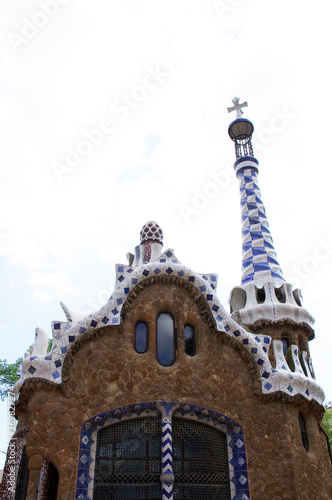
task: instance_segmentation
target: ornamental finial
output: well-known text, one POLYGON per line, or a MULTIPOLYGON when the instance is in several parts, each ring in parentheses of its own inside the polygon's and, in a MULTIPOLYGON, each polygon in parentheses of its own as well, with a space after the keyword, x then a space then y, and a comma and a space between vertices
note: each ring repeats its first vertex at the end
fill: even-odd
POLYGON ((247 101, 241 104, 239 103, 240 99, 241 98, 235 97, 234 97, 232 101, 234 105, 233 107, 229 107, 227 108, 229 113, 233 111, 236 111, 237 115, 236 118, 241 118, 241 116, 243 113, 242 109, 240 108, 247 107, 248 107, 248 105, 247 101))

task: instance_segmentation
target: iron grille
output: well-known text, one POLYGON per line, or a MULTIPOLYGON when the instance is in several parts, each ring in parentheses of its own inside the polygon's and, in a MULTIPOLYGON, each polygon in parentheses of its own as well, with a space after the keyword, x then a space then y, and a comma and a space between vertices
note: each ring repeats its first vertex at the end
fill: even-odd
POLYGON ((161 467, 161 417, 145 417, 137 419, 131 419, 111 425, 98 431, 94 491, 94 500, 120 500, 161 499, 161 485, 160 481, 161 467))
POLYGON ((28 465, 29 459, 26 453, 26 447, 24 447, 22 453, 17 479, 15 493, 15 500, 24 500, 26 499, 29 477, 29 472, 28 465))
POLYGON ((225 434, 217 429, 203 423, 176 417, 173 417, 172 422, 173 446, 173 471, 175 476, 174 491, 174 499, 181 500, 230 500, 229 474, 227 444, 227 438, 225 434))

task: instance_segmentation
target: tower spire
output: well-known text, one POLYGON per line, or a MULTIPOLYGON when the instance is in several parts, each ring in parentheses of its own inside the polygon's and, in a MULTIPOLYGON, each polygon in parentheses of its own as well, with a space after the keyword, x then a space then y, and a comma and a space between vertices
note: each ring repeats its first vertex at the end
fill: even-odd
POLYGON ((247 106, 247 102, 240 104, 240 99, 236 97, 232 101, 235 106, 228 108, 229 112, 236 111, 238 117, 229 125, 228 132, 235 145, 236 160, 233 166, 240 183, 242 230, 242 273, 241 286, 233 289, 231 293, 230 302, 232 315, 237 322, 249 325, 258 320, 264 319, 274 321, 287 318, 297 322, 302 321, 311 326, 314 321, 312 317, 302 306, 302 298, 300 290, 293 290, 292 284, 286 283, 277 258, 257 178, 259 162, 255 157, 251 141, 254 127, 251 121, 242 117, 242 108, 247 106))
POLYGON ((241 107, 248 106, 247 102, 239 105, 239 98, 233 98, 234 107, 228 109, 229 113, 236 110, 238 117, 229 126, 228 133, 235 144, 236 160, 234 166, 240 185, 242 220, 242 285, 254 281, 260 288, 265 281, 273 282, 278 286, 285 282, 277 257, 267 219, 265 210, 257 180, 258 168, 259 163, 254 156, 251 140, 254 129, 252 122, 241 117, 240 113, 243 113, 241 107))

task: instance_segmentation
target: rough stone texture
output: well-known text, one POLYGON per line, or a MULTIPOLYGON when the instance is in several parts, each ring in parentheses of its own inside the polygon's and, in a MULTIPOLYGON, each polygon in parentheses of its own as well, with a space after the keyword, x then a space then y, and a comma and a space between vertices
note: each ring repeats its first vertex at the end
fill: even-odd
MULTIPOLYGON (((303 397, 288 402, 275 400, 269 402, 259 397, 254 365, 248 361, 234 340, 231 345, 225 335, 210 327, 212 320, 202 319, 201 308, 184 288, 155 284, 142 289, 125 313, 122 324, 87 333, 73 347, 65 361, 62 384, 58 385, 36 379, 25 381, 16 410, 20 426, 29 426, 27 441, 27 453, 30 458, 38 456, 53 463, 59 471, 59 499, 75 499, 80 433, 83 423, 94 415, 129 404, 148 401, 176 401, 189 403, 215 410, 237 421, 243 428, 247 453, 249 484, 252 499, 278 498, 291 499, 330 499, 331 472, 325 438, 319 430, 317 417, 303 397), (177 330, 177 354, 175 363, 169 367, 163 367, 156 361, 156 317, 162 311, 171 312, 175 318, 177 330), (149 326, 149 347, 147 353, 139 354, 134 351, 134 326, 137 321, 146 321, 149 326), (191 358, 184 353, 183 329, 186 322, 194 325, 197 336, 197 354, 191 358), (299 409, 307 420, 310 448, 308 453, 303 449, 298 421, 299 409)), ((30 476, 28 499, 35 499, 36 474, 30 476)))

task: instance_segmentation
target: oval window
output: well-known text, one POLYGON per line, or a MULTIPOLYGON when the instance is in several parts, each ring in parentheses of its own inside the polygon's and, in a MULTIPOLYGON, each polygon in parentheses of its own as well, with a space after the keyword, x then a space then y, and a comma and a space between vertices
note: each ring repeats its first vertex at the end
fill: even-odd
POLYGON ((175 359, 175 326, 173 317, 170 313, 166 313, 162 312, 164 313, 160 313, 157 319, 157 359, 159 363, 165 366, 168 366, 174 363, 175 359))
POLYGON ((185 353, 189 356, 194 356, 196 353, 196 347, 195 330, 193 326, 188 324, 186 324, 184 328, 184 341, 185 353))
POLYGON ((148 347, 148 326, 146 322, 138 322, 135 327, 135 338, 134 345, 136 352, 140 353, 144 353, 147 351, 148 347))

